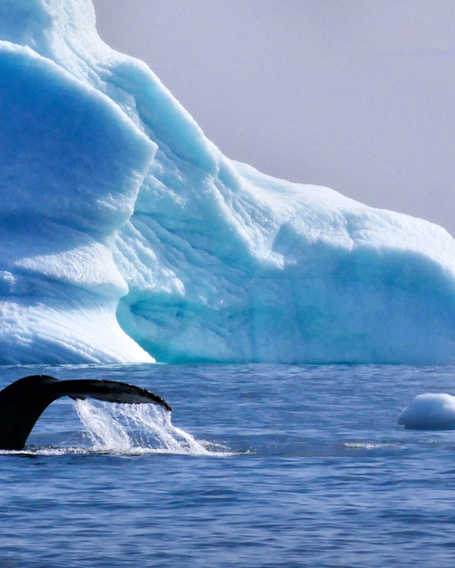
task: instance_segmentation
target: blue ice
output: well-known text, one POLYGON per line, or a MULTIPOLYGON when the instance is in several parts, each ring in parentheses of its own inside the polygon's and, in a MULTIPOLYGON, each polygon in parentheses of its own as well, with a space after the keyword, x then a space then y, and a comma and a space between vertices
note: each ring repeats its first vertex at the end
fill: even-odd
POLYGON ((94 8, 89 0, 17 0, 0 3, 0 182, 0 350, 2 363, 146 361, 180 362, 201 361, 447 363, 455 360, 455 242, 443 228, 421 219, 369 207, 325 187, 293 183, 268 176, 250 166, 228 159, 206 136, 186 110, 143 62, 112 50, 97 35, 94 8))

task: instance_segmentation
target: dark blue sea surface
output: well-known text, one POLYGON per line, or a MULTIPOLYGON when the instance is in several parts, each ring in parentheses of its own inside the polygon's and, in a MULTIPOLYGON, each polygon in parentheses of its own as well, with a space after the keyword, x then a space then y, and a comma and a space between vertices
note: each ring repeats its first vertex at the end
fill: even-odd
MULTIPOLYGON (((144 425, 134 416, 120 426, 122 410, 109 416, 109 403, 82 403, 78 413, 88 412, 88 422, 80 420, 73 400, 56 401, 47 409, 30 436, 25 451, 0 453, 0 567, 9 567, 223 567, 315 567, 454 566, 455 555, 455 431, 406 431, 396 424, 398 416, 417 394, 430 391, 455 393, 455 367, 363 366, 209 365, 136 365, 118 366, 2 367, 0 388, 27 374, 46 373, 62 378, 103 378, 125 381, 154 390, 173 405, 172 424, 144 425), (123 437, 130 427, 131 438, 123 437)), ((148 415, 148 419, 165 420, 157 413, 148 415)))

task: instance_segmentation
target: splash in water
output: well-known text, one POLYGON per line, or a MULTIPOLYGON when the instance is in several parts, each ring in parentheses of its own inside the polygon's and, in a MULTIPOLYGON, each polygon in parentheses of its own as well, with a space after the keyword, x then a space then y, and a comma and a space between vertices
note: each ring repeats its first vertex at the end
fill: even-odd
POLYGON ((190 434, 181 429, 174 426, 171 421, 171 414, 157 406, 144 404, 132 405, 105 403, 86 400, 75 400, 76 410, 90 440, 94 451, 112 451, 122 453, 174 453, 194 455, 227 455, 224 447, 197 440, 190 434))

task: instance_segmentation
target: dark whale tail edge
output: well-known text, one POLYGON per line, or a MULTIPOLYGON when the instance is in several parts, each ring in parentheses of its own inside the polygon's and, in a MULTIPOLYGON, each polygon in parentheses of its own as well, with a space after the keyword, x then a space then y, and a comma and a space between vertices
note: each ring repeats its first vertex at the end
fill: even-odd
POLYGON ((99 400, 117 403, 136 404, 151 403, 159 405, 168 411, 172 410, 168 403, 157 395, 145 389, 121 382, 108 380, 93 380, 89 379, 60 381, 54 377, 43 375, 33 375, 18 380, 0 391, 0 449, 13 450, 20 450, 24 448, 26 440, 36 422, 47 406, 57 399, 66 396, 76 399, 94 398, 99 400))

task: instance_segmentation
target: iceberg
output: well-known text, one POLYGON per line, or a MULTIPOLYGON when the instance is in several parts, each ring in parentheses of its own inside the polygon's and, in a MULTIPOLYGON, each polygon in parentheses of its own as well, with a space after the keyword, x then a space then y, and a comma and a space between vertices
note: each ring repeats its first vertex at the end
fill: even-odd
POLYGON ((90 0, 0 0, 0 212, 0 359, 2 363, 141 362, 288 362, 446 363, 455 361, 455 241, 443 228, 421 219, 368 207, 326 187, 293 183, 265 175, 250 166, 228 159, 205 135, 196 122, 143 62, 110 49, 97 35, 95 11, 90 0))

